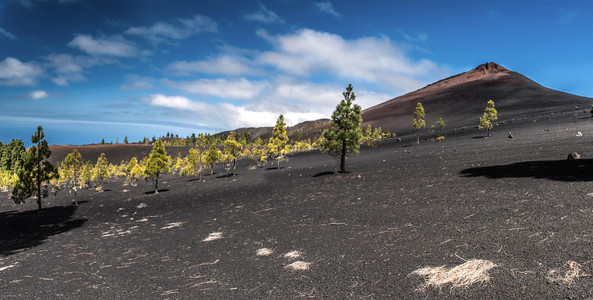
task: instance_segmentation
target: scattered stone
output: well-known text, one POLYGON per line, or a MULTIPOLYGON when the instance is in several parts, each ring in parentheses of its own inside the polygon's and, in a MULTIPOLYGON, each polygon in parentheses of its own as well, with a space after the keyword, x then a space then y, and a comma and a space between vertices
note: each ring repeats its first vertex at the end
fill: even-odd
POLYGON ((268 248, 260 248, 262 249, 258 249, 256 253, 257 256, 267 256, 273 253, 273 250, 272 250, 268 248))
POLYGON ((295 258, 299 258, 302 254, 302 252, 298 251, 291 251, 287 253, 283 256, 286 258, 295 259, 295 258))
POLYGON ((581 155, 576 152, 573 152, 568 155, 567 160, 576 160, 581 159, 581 155))
POLYGON ((202 241, 207 242, 217 240, 222 238, 223 233, 221 232, 212 232, 214 233, 210 233, 209 236, 202 240, 202 241))
POLYGON ((146 208, 148 205, 146 203, 142 203, 138 205, 137 208, 139 209, 146 208))
POLYGON ((121 192, 126 193, 130 191, 126 189, 125 189, 121 192))
POLYGON ((308 270, 310 267, 311 263, 309 262, 300 261, 296 261, 286 266, 285 267, 285 268, 290 269, 301 271, 302 270, 308 270))
POLYGON ((511 132, 510 132, 508 132, 508 138, 511 138, 512 140, 513 136, 511 132))
POLYGON ((581 131, 577 132, 576 136, 578 137, 582 137, 584 135, 580 132, 581 131))
POLYGON ((396 140, 397 142, 401 142, 401 138, 397 138, 396 140))

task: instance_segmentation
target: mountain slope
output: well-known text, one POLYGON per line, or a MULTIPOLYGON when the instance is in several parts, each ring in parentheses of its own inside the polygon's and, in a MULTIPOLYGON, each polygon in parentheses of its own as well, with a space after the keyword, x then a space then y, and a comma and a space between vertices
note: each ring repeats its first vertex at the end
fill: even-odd
POLYGON ((422 103, 426 111, 428 127, 441 117, 445 120, 448 128, 473 127, 477 126, 487 101, 494 100, 497 109, 500 122, 514 120, 536 115, 573 110, 577 107, 583 109, 591 105, 593 99, 561 92, 544 87, 516 72, 511 71, 493 62, 489 62, 469 71, 438 81, 423 88, 374 106, 363 111, 363 125, 371 124, 374 128, 380 126, 384 129, 388 129, 402 135, 413 133, 412 126, 413 113, 418 102, 422 103))

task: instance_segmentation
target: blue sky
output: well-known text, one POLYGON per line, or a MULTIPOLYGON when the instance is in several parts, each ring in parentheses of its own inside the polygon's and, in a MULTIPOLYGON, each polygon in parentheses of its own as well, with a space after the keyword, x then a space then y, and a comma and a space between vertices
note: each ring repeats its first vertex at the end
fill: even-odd
POLYGON ((0 5, 0 142, 18 138, 27 142, 38 124, 44 127, 48 141, 53 144, 76 144, 123 141, 125 135, 132 141, 173 132, 182 136, 200 132, 217 132, 241 127, 272 126, 281 113, 290 125, 307 120, 329 117, 347 84, 353 84, 358 104, 366 108, 419 88, 442 78, 466 71, 490 60, 525 75, 547 87, 584 96, 593 97, 593 1, 403 1, 371 0, 312 1, 296 0, 200 0, 1 0, 0 5))

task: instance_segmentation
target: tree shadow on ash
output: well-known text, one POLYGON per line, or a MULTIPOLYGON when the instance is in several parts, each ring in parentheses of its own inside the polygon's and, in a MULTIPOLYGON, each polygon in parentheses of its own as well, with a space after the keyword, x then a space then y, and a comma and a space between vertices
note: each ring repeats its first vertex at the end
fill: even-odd
MULTIPOLYGON (((63 233, 82 226, 86 223, 87 219, 74 219, 72 218, 78 207, 74 205, 67 206, 58 206, 46 208, 39 210, 33 210, 21 212, 14 211, 0 212, 0 256, 8 256, 20 252, 25 249, 38 246, 42 244, 51 236, 63 233)), ((85 203, 81 200, 79 204, 85 203)))
POLYGON ((593 159, 582 159, 578 160, 566 160, 544 161, 533 161, 521 162, 505 165, 470 168, 459 171, 463 177, 477 177, 481 176, 492 179, 505 178, 518 178, 527 177, 569 182, 580 181, 593 181, 593 159))

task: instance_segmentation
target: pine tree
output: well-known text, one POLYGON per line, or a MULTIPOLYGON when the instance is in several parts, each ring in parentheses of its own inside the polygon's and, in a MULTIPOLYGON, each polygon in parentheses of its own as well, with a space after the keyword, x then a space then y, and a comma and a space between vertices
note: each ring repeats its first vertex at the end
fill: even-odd
POLYGON ((273 157, 277 160, 277 168, 280 169, 279 164, 280 160, 283 156, 285 147, 288 143, 288 138, 286 130, 286 125, 283 115, 280 115, 273 129, 272 136, 269 141, 268 146, 268 154, 273 157))
POLYGON ((331 154, 340 154, 341 160, 340 169, 343 174, 346 170, 345 165, 346 153, 351 153, 356 154, 359 152, 360 142, 362 139, 362 131, 361 127, 362 119, 362 112, 360 106, 352 103, 356 98, 351 84, 346 87, 346 92, 343 92, 344 99, 338 105, 332 115, 332 120, 329 128, 324 131, 322 135, 321 146, 321 151, 331 154))
POLYGON ((161 140, 157 140, 155 143, 147 161, 145 170, 144 171, 145 177, 153 175, 155 176, 155 194, 158 194, 158 178, 161 173, 166 173, 170 171, 169 160, 164 146, 161 140))
POLYGON ((99 188, 102 188, 103 183, 105 179, 109 178, 109 164, 107 159, 104 153, 101 153, 100 157, 97 158, 97 161, 94 168, 92 178, 93 181, 98 181, 99 183, 99 188))
POLYGON ((235 131, 232 131, 227 138, 224 143, 224 153, 226 157, 227 160, 232 161, 233 165, 233 176, 236 175, 236 163, 238 154, 242 151, 242 144, 237 141, 236 139, 236 135, 235 131))
POLYGON ((137 180, 141 175, 142 171, 140 166, 136 157, 132 157, 132 158, 129 162, 126 167, 126 171, 128 175, 126 180, 129 184, 134 185, 136 184, 137 180))
POLYGON ((222 153, 217 149, 215 144, 212 144, 206 154, 204 161, 205 164, 208 165, 211 171, 210 175, 214 174, 213 173, 213 169, 215 163, 222 158, 222 153))
POLYGON ((201 178, 201 173, 203 166, 203 156, 199 149, 191 148, 188 154, 184 160, 185 163, 183 167, 180 172, 180 175, 183 176, 200 175, 199 181, 201 178))
POLYGON ((124 142, 123 140, 124 144, 128 144, 129 142, 128 143, 128 138, 126 135, 124 138, 124 142))
POLYGON ((423 107, 421 103, 419 101, 414 112, 413 127, 416 132, 417 138, 417 144, 419 145, 420 141, 419 134, 420 129, 425 127, 426 123, 424 119, 425 117, 425 112, 423 107))
POLYGON ((42 189, 42 185, 50 180, 60 178, 57 169, 47 160, 51 155, 51 151, 46 140, 42 126, 38 126, 37 131, 33 134, 31 141, 33 144, 26 153, 23 165, 19 170, 17 174, 18 178, 13 191, 12 199, 17 203, 23 203, 28 198, 34 195, 37 197, 38 210, 41 210, 42 198, 47 197, 48 193, 47 189, 42 189))
POLYGON ((487 136, 490 137, 490 133, 493 128, 493 126, 492 122, 498 120, 497 113, 497 109, 496 111, 494 101, 490 100, 489 100, 483 114, 482 118, 480 118, 480 122, 479 129, 482 130, 487 130, 487 136))
POLYGON ((77 198, 77 193, 78 189, 82 186, 82 178, 83 164, 81 154, 75 149, 72 153, 68 154, 64 160, 63 164, 64 174, 64 178, 66 185, 70 193, 74 195, 73 201, 78 205, 77 198))

